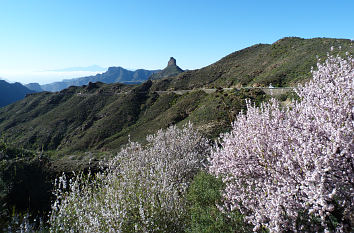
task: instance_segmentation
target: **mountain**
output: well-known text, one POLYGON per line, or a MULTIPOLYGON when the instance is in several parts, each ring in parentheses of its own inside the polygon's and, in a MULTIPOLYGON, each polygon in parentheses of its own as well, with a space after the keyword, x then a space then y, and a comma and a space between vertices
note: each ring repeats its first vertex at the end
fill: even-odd
POLYGON ((16 82, 17 83, 9 83, 3 80, 0 80, 0 107, 2 107, 22 99, 26 96, 26 94, 34 93, 34 91, 30 90, 21 84, 16 82))
MULTIPOLYGON (((271 83, 275 86, 290 86, 310 79, 311 66, 315 67, 317 62, 317 56, 323 60, 333 45, 333 53, 345 56, 345 51, 354 54, 351 40, 320 38, 311 39, 291 38, 284 38, 272 44, 258 44, 233 53, 206 67, 196 70, 186 71, 177 75, 162 79, 150 80, 138 85, 92 83, 79 87, 71 87, 56 93, 45 92, 32 94, 18 102, 0 109, 0 134, 16 145, 32 149, 55 150, 65 152, 92 150, 116 150, 129 141, 129 137, 133 141, 144 141, 145 136, 173 124, 181 124, 191 121, 203 132, 211 138, 215 137, 220 133, 228 130, 237 113, 246 107, 244 99, 248 98, 257 103, 269 98, 261 89, 223 90, 219 87, 259 86, 267 86, 271 83), (216 92, 209 92, 204 89, 216 87, 216 92), (191 90, 182 92, 172 90, 191 90), (340 45, 342 50, 337 50, 340 45)), ((111 68, 106 73, 115 72, 117 68, 111 68)), ((287 99, 286 94, 280 98, 287 99)))
MULTIPOLYGON (((26 213, 30 210, 36 213, 49 211, 52 201, 53 180, 64 172, 70 177, 71 171, 90 171, 94 173, 100 168, 99 163, 101 159, 112 155, 130 140, 144 142, 145 136, 173 124, 181 125, 189 122, 211 139, 230 129, 230 124, 241 110, 245 108, 245 99, 249 99, 257 105, 270 98, 260 89, 224 89, 220 87, 267 86, 271 83, 275 86, 291 86, 309 80, 311 66, 316 66, 317 56, 323 61, 332 46, 334 47, 333 54, 345 55, 345 51, 354 54, 351 40, 320 38, 311 39, 291 38, 284 38, 272 44, 258 44, 233 53, 210 65, 201 69, 186 71, 177 75, 159 79, 148 80, 140 84, 131 85, 119 83, 107 84, 99 82, 77 87, 73 86, 55 93, 45 92, 29 94, 25 98, 7 106, 0 108, 0 229, 5 210, 9 213, 16 209, 26 213), (213 91, 207 90, 214 87, 213 91)), ((291 97, 292 92, 278 97, 281 101, 291 97)), ((0 81, 0 86, 21 86, 0 81)), ((0 100, 3 100, 4 89, 0 89, 0 100)), ((6 99, 10 96, 5 94, 6 99)))
POLYGON ((25 84, 24 86, 31 90, 35 91, 36 92, 43 92, 44 90, 42 89, 40 84, 36 83, 28 83, 30 84, 25 84))
POLYGON ((56 82, 48 84, 41 85, 42 90, 53 92, 60 91, 70 86, 79 86, 86 85, 90 82, 116 83, 118 82, 122 83, 126 83, 133 84, 141 83, 147 80, 149 76, 158 71, 152 70, 148 70, 140 69, 133 71, 128 70, 121 67, 109 67, 107 71, 101 74, 97 74, 97 75, 78 78, 70 79, 66 79, 60 82, 56 82))
POLYGON ((176 59, 172 57, 171 57, 166 68, 159 72, 152 74, 149 78, 149 79, 154 80, 159 79, 166 78, 170 77, 175 76, 183 72, 183 70, 179 67, 178 67, 176 63, 176 59))
POLYGON ((262 99, 265 93, 259 92, 230 93, 226 98, 222 93, 214 93, 208 94, 202 91, 197 91, 181 95, 174 93, 157 93, 151 90, 153 82, 149 80, 142 84, 137 85, 93 83, 80 87, 71 87, 55 93, 45 92, 32 94, 20 102, 0 109, 0 128, 1 136, 15 144, 30 149, 58 150, 68 152, 91 150, 108 150, 117 149, 128 142, 129 137, 133 140, 143 141, 146 135, 153 133, 172 124, 181 124, 189 121, 193 122, 207 134, 212 137, 227 129, 230 124, 230 116, 229 111, 235 114, 246 106, 242 98, 262 99))
POLYGON ((252 46, 235 52, 223 58, 215 63, 201 69, 186 71, 172 78, 161 80, 157 80, 155 90, 176 89, 190 89, 204 87, 228 87, 251 86, 268 86, 271 84, 276 87, 281 86, 292 86, 307 80, 311 77, 311 67, 316 67, 317 57, 324 61, 328 52, 333 47, 333 54, 338 54, 345 57, 345 52, 353 53, 354 48, 352 45, 354 41, 347 39, 342 39, 320 38, 306 39, 295 37, 287 37, 277 41, 272 44, 257 44, 252 46))

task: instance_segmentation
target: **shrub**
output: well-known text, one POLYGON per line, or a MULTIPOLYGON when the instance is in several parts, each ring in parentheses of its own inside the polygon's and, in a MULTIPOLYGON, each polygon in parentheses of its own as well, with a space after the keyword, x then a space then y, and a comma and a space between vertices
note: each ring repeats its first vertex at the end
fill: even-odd
POLYGON ((281 108, 278 102, 274 99, 258 108, 248 103, 247 114, 240 114, 232 126, 233 130, 220 138, 221 148, 217 148, 212 152, 210 172, 220 177, 226 185, 224 196, 226 209, 239 209, 247 221, 255 226, 254 231, 265 226, 272 232, 299 231, 351 231, 350 227, 354 204, 353 195, 354 173, 353 143, 354 133, 353 118, 354 114, 353 101, 354 59, 350 56, 346 59, 329 55, 324 64, 318 64, 318 71, 312 71, 313 80, 303 86, 299 86, 296 92, 301 101, 296 101, 287 109, 281 108))
POLYGON ((192 125, 188 124, 182 130, 173 125, 164 131, 160 130, 155 134, 147 137, 148 145, 144 147, 138 143, 131 142, 109 163, 107 171, 98 173, 94 177, 79 175, 74 179, 68 181, 63 175, 58 181, 56 193, 57 200, 53 204, 50 220, 52 232, 70 231, 77 232, 179 232, 184 230, 185 226, 184 220, 186 212, 185 193, 193 177, 200 168, 210 149, 208 142, 202 135, 193 129, 192 125))
POLYGON ((186 232, 195 233, 214 233, 221 232, 219 233, 236 232, 249 232, 253 229, 248 225, 243 222, 243 216, 237 211, 230 213, 225 213, 219 210, 216 206, 221 204, 223 184, 222 180, 215 177, 203 171, 196 175, 187 193, 188 208, 187 221, 187 228, 186 232))
POLYGON ((38 221, 36 218, 31 217, 29 213, 22 213, 24 214, 18 213, 20 214, 13 213, 11 217, 9 222, 7 224, 3 229, 0 228, 3 232, 13 233, 11 232, 31 233, 35 232, 38 233, 43 233, 48 232, 47 226, 44 223, 40 217, 38 221))

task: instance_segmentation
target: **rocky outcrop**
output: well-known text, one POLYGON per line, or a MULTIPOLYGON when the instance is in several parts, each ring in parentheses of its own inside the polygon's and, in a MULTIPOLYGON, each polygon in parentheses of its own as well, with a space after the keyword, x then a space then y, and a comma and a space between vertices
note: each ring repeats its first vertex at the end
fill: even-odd
POLYGON ((176 63, 176 59, 172 57, 171 57, 168 63, 168 66, 177 66, 176 63))
POLYGON ((184 72, 181 68, 177 66, 175 58, 171 57, 166 68, 161 71, 151 75, 149 78, 151 80, 153 80, 165 78, 175 76, 183 72, 184 72))

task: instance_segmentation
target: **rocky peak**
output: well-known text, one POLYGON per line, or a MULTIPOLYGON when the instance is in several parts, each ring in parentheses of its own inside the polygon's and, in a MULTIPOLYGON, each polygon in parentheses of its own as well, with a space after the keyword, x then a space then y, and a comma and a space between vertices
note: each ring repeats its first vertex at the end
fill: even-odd
POLYGON ((179 67, 176 64, 176 59, 172 57, 170 57, 170 59, 168 62, 168 63, 167 67, 159 72, 153 74, 148 78, 152 80, 153 80, 165 78, 173 76, 177 76, 178 74, 183 72, 183 70, 179 67))
POLYGON ((168 66, 176 66, 176 59, 172 57, 170 57, 170 59, 168 63, 168 66))

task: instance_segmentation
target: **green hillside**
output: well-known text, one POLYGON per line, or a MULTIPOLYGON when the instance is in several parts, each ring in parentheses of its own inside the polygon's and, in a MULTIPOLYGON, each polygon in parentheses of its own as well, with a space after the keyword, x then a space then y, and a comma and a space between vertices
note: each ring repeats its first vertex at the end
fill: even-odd
MULTIPOLYGON (((245 99, 249 99, 257 105, 270 98, 260 89, 221 89, 226 87, 257 86, 291 86, 309 79, 311 66, 316 66, 317 56, 324 58, 331 47, 335 47, 333 53, 344 55, 346 51, 354 53, 351 40, 284 38, 271 45, 260 44, 236 52, 205 68, 181 73, 176 76, 147 81, 138 85, 94 83, 79 87, 73 86, 56 93, 46 92, 30 94, 24 99, 0 109, 0 227, 7 222, 12 210, 26 211, 30 207, 34 214, 48 211, 50 207, 52 180, 63 172, 69 173, 74 170, 87 170, 89 166, 94 171, 100 169, 98 163, 100 158, 110 156, 130 140, 144 142, 146 136, 174 124, 181 125, 190 121, 204 134, 209 138, 214 139, 221 133, 230 130, 230 124, 241 110, 245 108, 245 99), (212 92, 206 91, 207 88, 215 88, 212 92), (172 90, 190 90, 182 92, 177 92, 172 90), (338 46, 343 47, 339 52, 338 46)), ((284 100, 290 95, 281 95, 279 99, 284 100)))
POLYGON ((157 80, 151 80, 139 85, 91 83, 82 87, 71 87, 57 93, 50 93, 46 92, 33 94, 21 101, 7 107, 0 109, 0 135, 16 145, 35 150, 56 150, 67 152, 94 150, 107 150, 118 149, 127 142, 130 134, 130 139, 143 141, 146 135, 153 133, 172 124, 179 124, 190 121, 210 137, 215 137, 221 132, 226 131, 237 113, 245 107, 244 98, 251 98, 258 103, 267 98, 261 90, 246 91, 220 91, 208 94, 198 88, 253 86, 267 86, 271 83, 275 86, 290 86, 308 79, 310 75, 311 66, 315 66, 317 61, 316 55, 323 58, 333 45, 337 54, 340 45, 342 55, 346 51, 353 53, 350 40, 328 39, 316 39, 284 38, 271 45, 260 44, 238 51, 227 56, 215 63, 202 69, 184 72, 176 76, 157 80), (164 90, 195 89, 195 91, 179 95, 171 91, 161 93, 155 92, 164 90))
POLYGON ((185 72, 172 79, 165 79, 156 83, 154 88, 157 90, 163 90, 168 88, 179 89, 190 89, 202 87, 218 87, 251 86, 269 86, 270 82, 274 86, 292 86, 299 82, 306 80, 311 76, 310 71, 312 67, 316 67, 317 57, 324 59, 332 46, 334 47, 334 53, 343 55, 347 52, 354 53, 354 49, 352 46, 353 41, 346 39, 334 39, 324 38, 304 39, 296 37, 288 37, 279 40, 272 44, 258 44, 235 52, 223 58, 217 62, 201 69, 185 72))
POLYGON ((159 94, 151 90, 152 81, 148 81, 141 85, 131 86, 120 84, 109 84, 97 83, 82 87, 71 87, 58 93, 48 93, 48 92, 33 94, 16 104, 11 105, 0 110, 0 131, 3 137, 17 145, 36 150, 43 150, 84 151, 92 149, 117 149, 128 141, 128 135, 133 140, 144 140, 145 136, 169 125, 192 121, 206 133, 212 137, 225 130, 229 127, 231 119, 229 113, 232 112, 233 116, 245 106, 243 98, 255 98, 258 102, 265 98, 262 92, 256 93, 256 91, 237 93, 228 93, 219 92, 208 94, 202 91, 197 91, 181 95, 173 93, 159 94))

